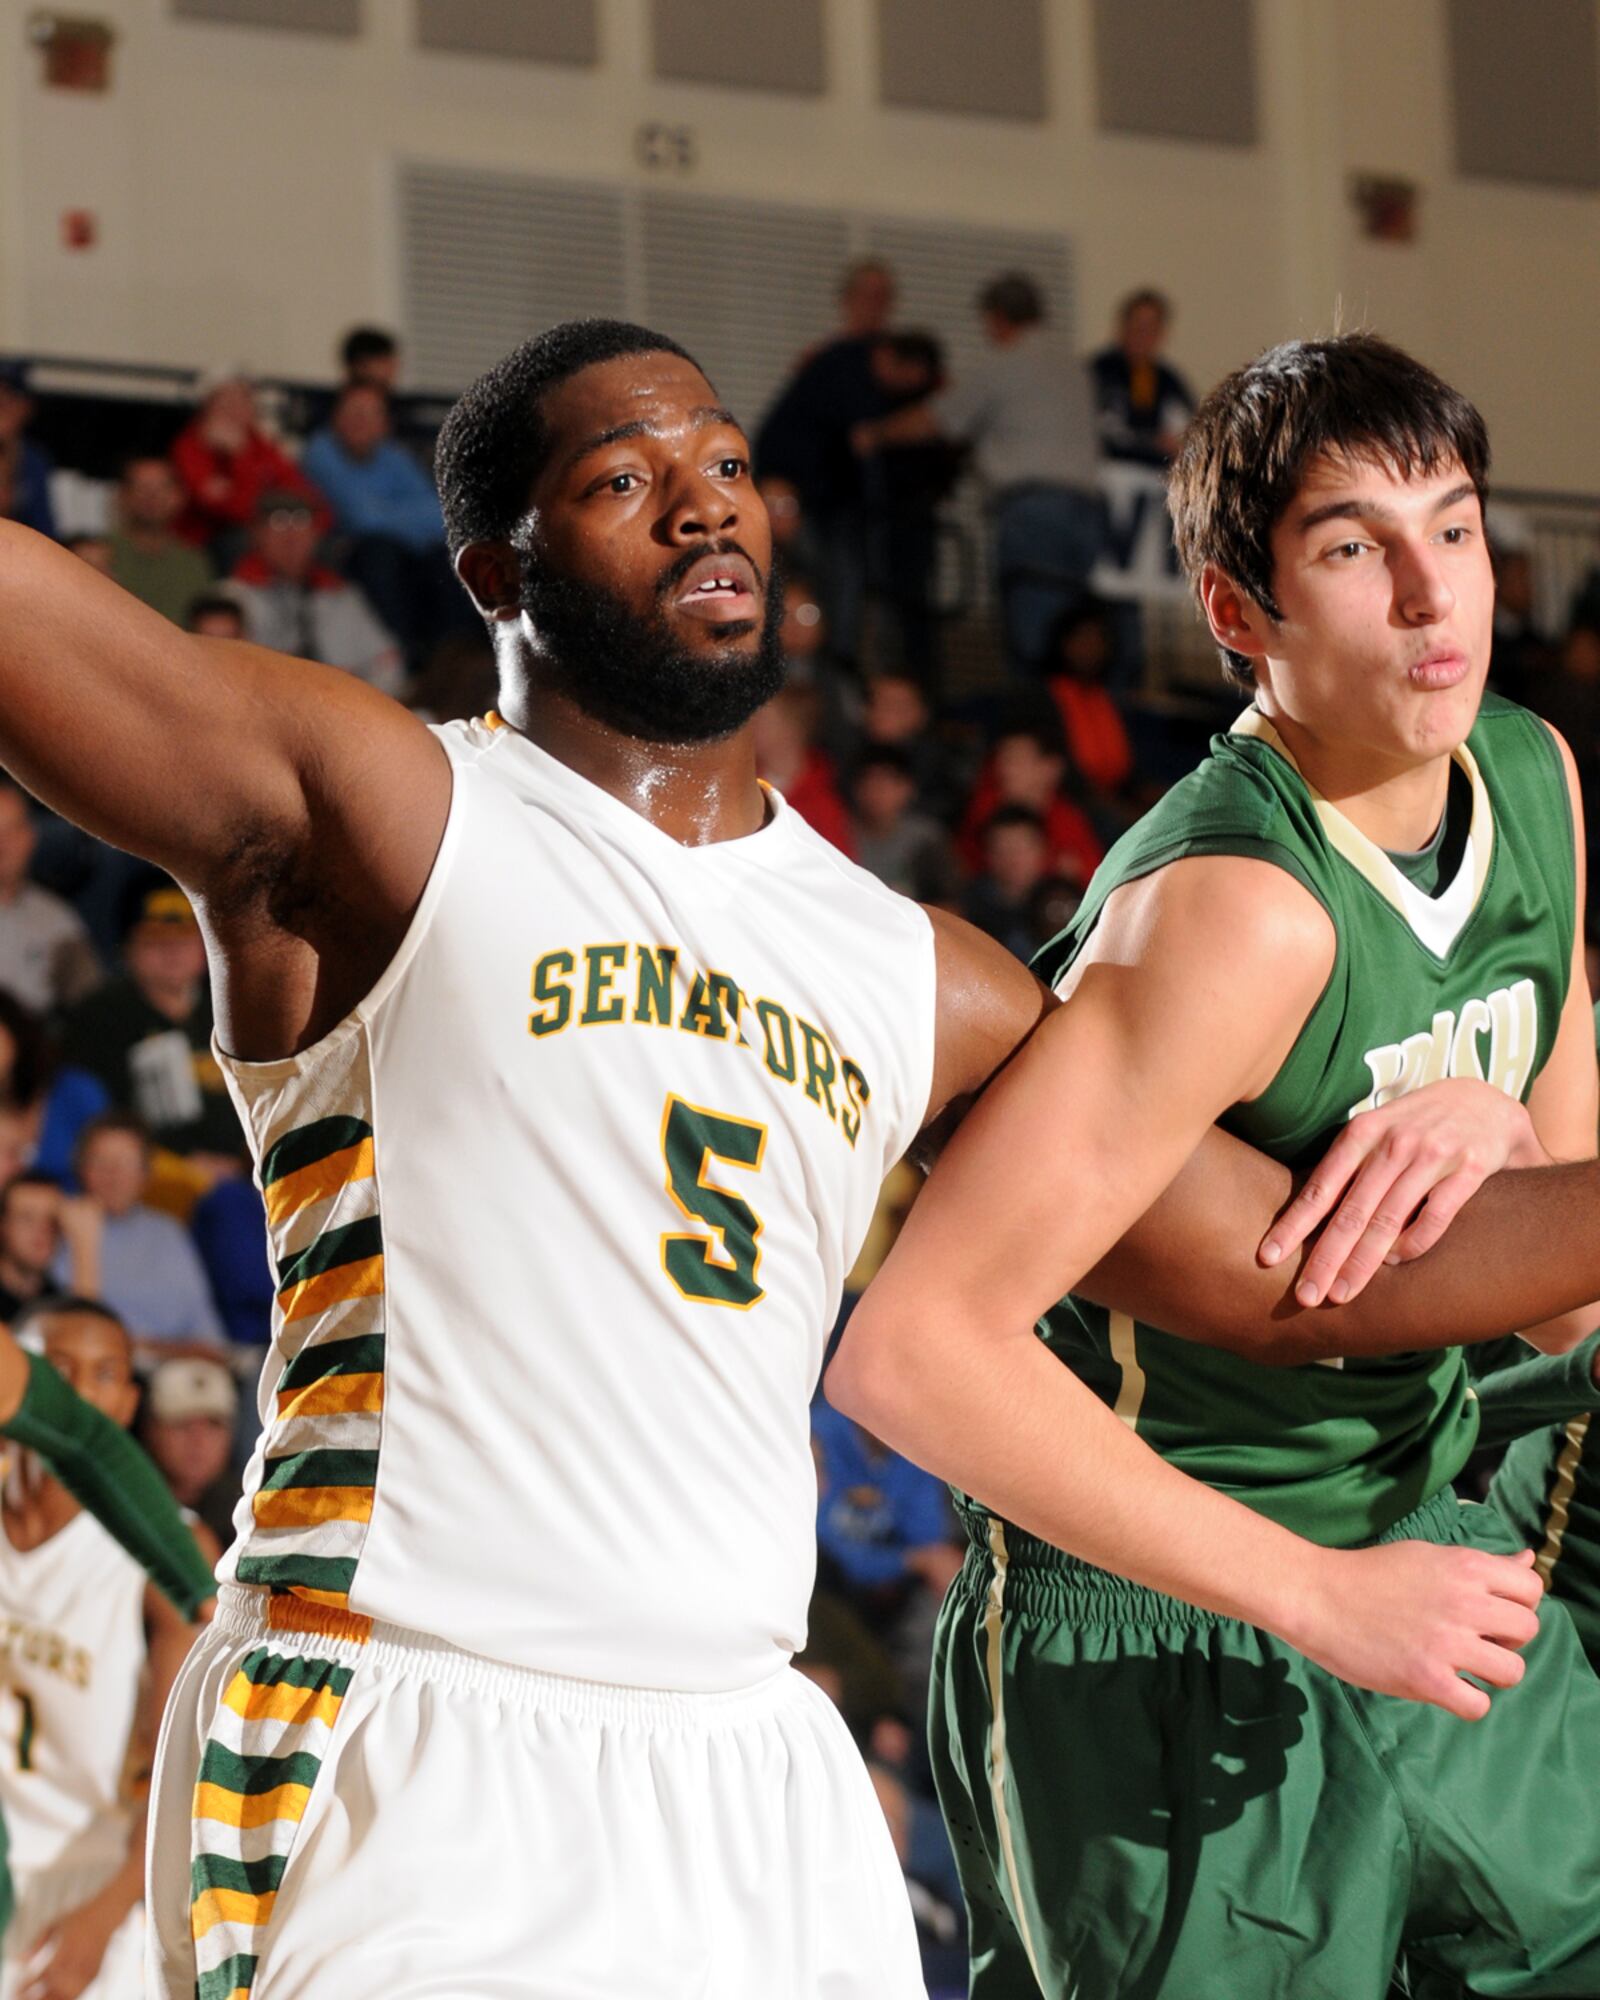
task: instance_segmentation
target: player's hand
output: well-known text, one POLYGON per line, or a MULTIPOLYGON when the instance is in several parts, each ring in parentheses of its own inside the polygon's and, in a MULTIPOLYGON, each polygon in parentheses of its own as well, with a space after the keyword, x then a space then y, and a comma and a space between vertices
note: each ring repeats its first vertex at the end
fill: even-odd
POLYGON ((1465 1203, 1490 1175, 1504 1168, 1548 1163, 1525 1107, 1495 1086, 1473 1079, 1452 1079, 1424 1087, 1375 1110, 1352 1117, 1257 1250, 1261 1264, 1272 1267, 1297 1250, 1320 1224, 1325 1226, 1296 1283, 1295 1298, 1302 1307, 1344 1303, 1356 1296, 1385 1261, 1403 1261, 1421 1255, 1436 1244, 1465 1203))
POLYGON ((1517 1685, 1525 1672, 1519 1650, 1538 1634, 1536 1608, 1543 1591, 1531 1551, 1508 1557, 1474 1549, 1404 1541, 1353 1551, 1319 1550, 1326 1562, 1314 1583, 1308 1629, 1288 1635, 1310 1658, 1340 1678, 1364 1688, 1438 1706, 1466 1720, 1480 1720, 1489 1710, 1490 1695, 1461 1676, 1468 1675, 1499 1689, 1517 1685))
POLYGON ((19 2000, 77 2000, 98 1974, 109 1942, 120 1920, 97 1898, 67 1913, 42 1932, 27 1955, 17 1992, 19 2000))

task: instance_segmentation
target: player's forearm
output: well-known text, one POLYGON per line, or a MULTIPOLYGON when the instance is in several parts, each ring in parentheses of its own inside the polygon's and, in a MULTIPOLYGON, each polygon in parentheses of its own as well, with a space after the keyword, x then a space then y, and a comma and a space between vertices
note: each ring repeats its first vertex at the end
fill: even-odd
POLYGON ((1005 1339, 964 1325, 955 1313, 932 1325, 924 1317, 905 1338, 873 1305, 870 1292, 851 1320, 825 1382, 830 1401, 901 1453, 1034 1535, 1086 1560, 1221 1615, 1238 1617, 1300 1644, 1320 1551, 1167 1465, 1091 1393, 1027 1328, 1005 1339))
POLYGON ((1270 1365, 1292 1365, 1335 1357, 1377 1356, 1487 1340, 1584 1308, 1600 1282, 1600 1167, 1593 1161, 1499 1174, 1473 1197, 1439 1245, 1415 1261, 1381 1270, 1355 1300, 1344 1306, 1303 1310, 1293 1297, 1300 1264, 1263 1269, 1253 1250, 1294 1190, 1288 1169, 1220 1131, 1213 1131, 1146 1214, 1080 1284, 1083 1295, 1191 1340, 1228 1349, 1270 1365))

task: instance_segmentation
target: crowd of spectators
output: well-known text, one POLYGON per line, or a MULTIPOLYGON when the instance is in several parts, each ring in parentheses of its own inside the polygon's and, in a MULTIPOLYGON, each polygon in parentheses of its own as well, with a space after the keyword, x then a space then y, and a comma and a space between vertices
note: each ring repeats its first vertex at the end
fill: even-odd
MULTIPOLYGON (((1171 724, 1142 702, 1138 607, 1095 593, 1108 528, 1101 486, 1107 462, 1161 470, 1177 449, 1194 397, 1163 353, 1173 309, 1149 287, 1122 301, 1109 344, 1087 358, 1070 351, 1027 273, 997 273, 975 299, 980 358, 951 373, 944 330, 899 325, 895 272, 873 259, 844 274, 836 327, 801 355, 752 433, 781 572, 787 685, 755 723, 760 773, 819 831, 893 888, 964 915, 1024 959, 1067 924, 1100 857, 1228 714, 1225 694, 1172 756, 1171 724), (951 495, 971 477, 983 495, 989 675, 951 687, 939 579, 951 495)), ((58 1291, 106 1299, 134 1332, 145 1383, 141 1433, 176 1492, 224 1541, 254 1420, 254 1378, 269 1332, 273 1283, 242 1133, 211 1050, 211 1002, 199 925, 181 889, 51 816, 0 777, 0 1319, 58 1291)), ((427 438, 397 394, 402 356, 393 335, 358 327, 342 343, 340 380, 309 400, 303 438, 276 436, 253 383, 237 369, 212 376, 167 450, 130 454, 116 477, 104 533, 69 535, 68 546, 171 621, 216 638, 252 640, 350 672, 438 719, 479 712, 494 700, 488 646, 448 563, 427 438)), ((820 1403, 815 1415, 820 1569, 805 1668, 830 1690, 862 1741, 909 1877, 931 1962, 961 1967, 959 1894, 932 1794, 921 1729, 934 1612, 961 1556, 944 1490, 820 1403)), ((1550 718, 1574 745, 1592 826, 1600 826, 1600 569, 1580 593, 1561 632, 1543 629, 1528 526, 1501 507, 1489 524, 1499 579, 1492 684, 1550 718)), ((55 534, 51 461, 31 436, 27 370, 0 365, 0 513, 55 534)), ((916 1184, 907 1168, 892 1177, 846 1304, 876 1268, 916 1184)))

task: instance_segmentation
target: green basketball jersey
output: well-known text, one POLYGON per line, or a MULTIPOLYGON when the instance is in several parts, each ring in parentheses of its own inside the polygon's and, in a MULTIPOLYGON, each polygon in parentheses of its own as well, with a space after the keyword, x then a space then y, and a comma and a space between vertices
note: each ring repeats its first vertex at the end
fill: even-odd
MULTIPOLYGON (((1265 1092, 1221 1121, 1228 1129, 1292 1167, 1316 1161, 1350 1115, 1447 1076, 1479 1076, 1523 1100, 1551 1052, 1569 982, 1576 913, 1573 824, 1564 772, 1552 734, 1531 714, 1489 697, 1458 760, 1471 786, 1471 832, 1454 875, 1435 898, 1412 886, 1391 859, 1305 781, 1272 725, 1254 708, 1212 743, 1208 757, 1109 852, 1072 926, 1040 953, 1034 968, 1055 984, 1084 946, 1113 890, 1186 856, 1235 855, 1262 859, 1293 874, 1330 913, 1338 941, 1331 977, 1289 1055, 1265 1092)), ((1046 1342, 1152 1445, 1177 1466, 1320 1543, 1345 1546, 1376 1536, 1431 1496, 1459 1470, 1475 1442, 1477 1414, 1459 1349, 1271 1369, 1068 1297, 1040 1325, 1046 1342)))

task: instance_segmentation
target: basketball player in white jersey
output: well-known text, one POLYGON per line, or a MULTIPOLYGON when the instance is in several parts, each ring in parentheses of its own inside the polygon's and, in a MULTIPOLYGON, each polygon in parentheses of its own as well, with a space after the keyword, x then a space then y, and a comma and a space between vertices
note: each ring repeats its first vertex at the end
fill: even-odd
MULTIPOLYGON (((7 2000, 133 2000, 142 1991, 144 1811, 129 1793, 142 1706, 146 1749, 193 1630, 141 1568, 30 1452, 13 1453, 0 1503, 0 1801, 9 1840, 15 1907, 0 1963, 0 1994, 7 2000)), ((114 1313, 76 1299, 34 1309, 25 1332, 79 1395, 121 1426, 131 1421, 137 1398, 129 1337, 114 1313)))
MULTIPOLYGON (((501 717, 431 730, 349 677, 243 645, 185 636, 26 530, 0 522, 0 755, 36 794, 177 875, 202 914, 216 989, 219 1053, 254 1149, 280 1287, 263 1419, 216 1619, 185 1669, 162 1735, 152 1840, 153 1991, 177 2000, 419 2000, 423 1994, 905 2000, 922 1991, 906 1903, 880 1812, 836 1712, 790 1669, 813 1577, 815 1493, 806 1416, 828 1329, 882 1177, 925 1124, 984 1085, 1050 1004, 1031 976, 974 931, 906 904, 843 859, 757 782, 747 721, 778 684, 770 536, 741 431, 689 357, 658 334, 583 321, 532 340, 467 392, 446 427, 437 460, 456 565, 496 638, 501 717)), ((1277 1631, 1347 1678, 1472 1714, 1484 1696, 1457 1673, 1514 1681, 1537 1587, 1512 1560, 1404 1545, 1351 1553, 1317 1550, 1167 1468, 1039 1346, 1035 1367, 1007 1330, 1005 1391, 954 1404, 938 1366, 899 1376, 932 1469, 1091 1560, 1277 1631)))

